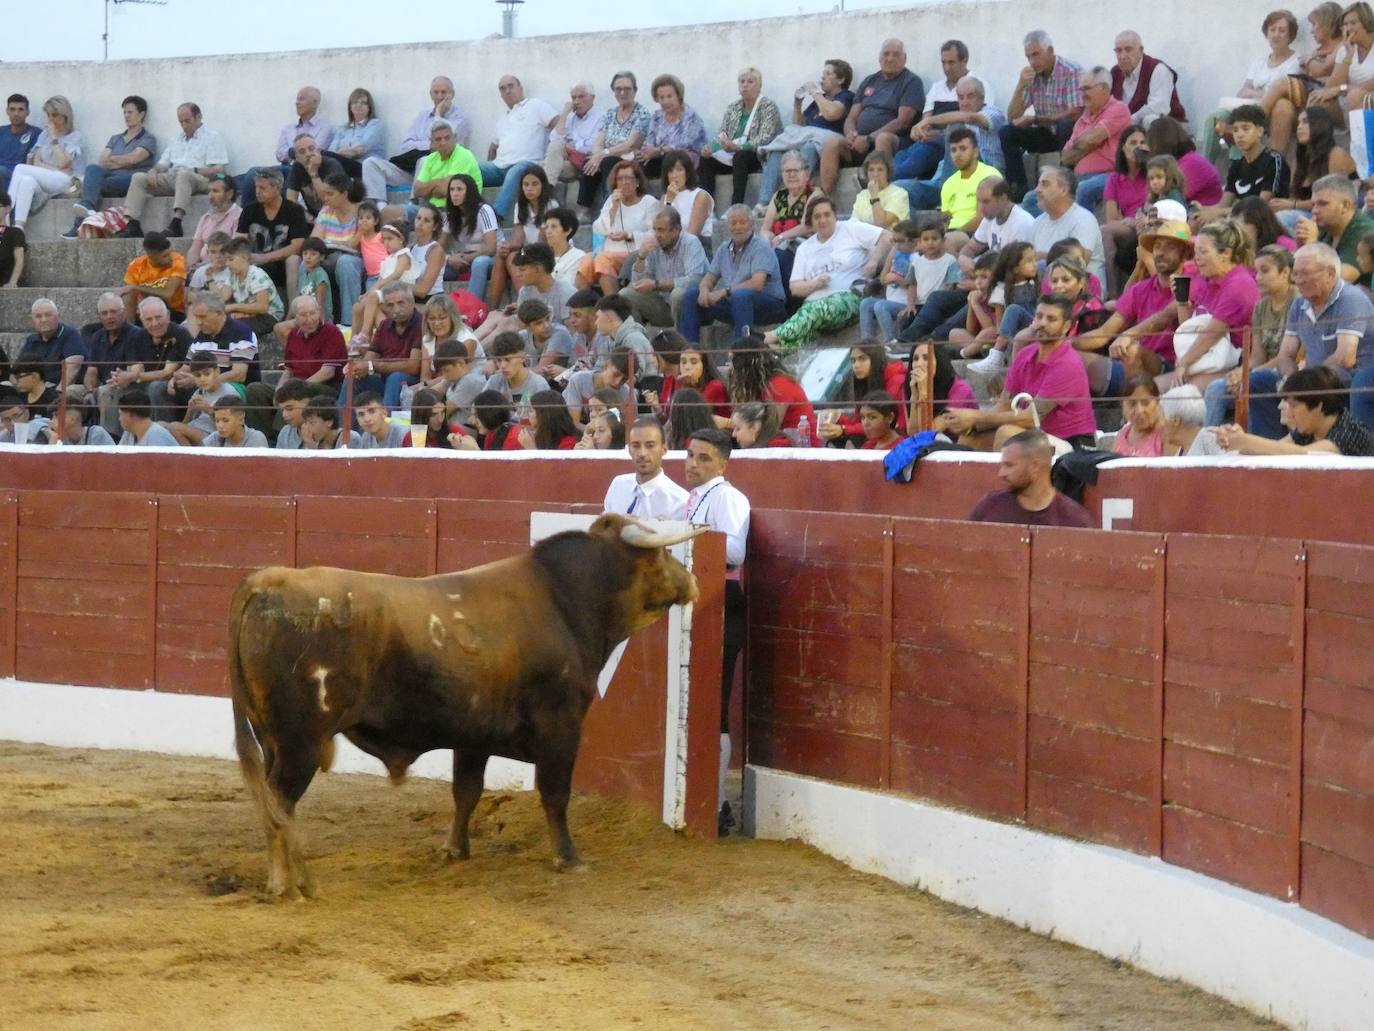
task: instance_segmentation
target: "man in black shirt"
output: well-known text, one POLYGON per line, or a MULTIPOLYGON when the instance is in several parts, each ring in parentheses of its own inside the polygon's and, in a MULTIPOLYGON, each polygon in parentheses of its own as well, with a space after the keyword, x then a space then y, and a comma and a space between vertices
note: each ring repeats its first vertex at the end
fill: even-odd
POLYGON ((240 238, 248 239, 253 250, 251 262, 265 270, 283 296, 288 296, 286 269, 287 259, 298 255, 303 241, 311 232, 304 210, 297 204, 287 202, 283 196, 283 176, 279 169, 271 166, 254 170, 254 183, 257 202, 246 207, 241 214, 236 234, 240 238))
POLYGON ((1275 198, 1284 198, 1289 195, 1290 173, 1284 156, 1264 143, 1267 119, 1263 109, 1256 104, 1243 104, 1232 110, 1229 119, 1235 145, 1241 153, 1230 162, 1224 193, 1219 203, 1211 207, 1195 209, 1190 221, 1195 229, 1206 223, 1226 214, 1236 201, 1248 197, 1258 197, 1267 202, 1275 198))
POLYGON ((167 305, 160 298, 150 297, 139 302, 138 311, 147 340, 145 366, 140 372, 115 372, 112 378, 115 387, 121 391, 130 386, 145 385, 149 395, 153 418, 157 421, 180 421, 179 404, 184 405, 184 400, 175 398, 173 378, 187 360, 191 338, 189 331, 183 326, 172 322, 167 305))
POLYGON ((31 319, 35 332, 26 337, 16 361, 36 363, 41 366, 44 380, 54 384, 62 391, 70 385, 80 383, 80 373, 87 356, 85 343, 76 328, 61 321, 57 306, 50 299, 40 298, 31 305, 31 319))
POLYGON ((118 426, 117 400, 120 389, 113 377, 116 372, 126 374, 120 378, 127 380, 127 373, 141 373, 150 356, 151 347, 146 333, 127 319, 122 298, 109 291, 97 300, 98 323, 82 328, 89 358, 83 373, 83 382, 89 397, 94 397, 100 414, 100 425, 113 436, 118 426))
POLYGON ((293 145, 295 159, 291 164, 286 183, 287 189, 286 197, 289 202, 299 202, 306 208, 312 218, 318 211, 321 205, 317 195, 315 184, 334 174, 345 174, 343 167, 335 158, 323 155, 312 135, 304 133, 295 138, 293 145))
POLYGON ((1350 413, 1347 387, 1331 368, 1324 365, 1299 370, 1288 377, 1281 386, 1280 418, 1290 430, 1289 436, 1274 440, 1246 432, 1236 425, 1218 427, 1215 432, 1218 441, 1226 450, 1253 455, 1286 455, 1339 454, 1349 456, 1374 456, 1374 435, 1350 413))

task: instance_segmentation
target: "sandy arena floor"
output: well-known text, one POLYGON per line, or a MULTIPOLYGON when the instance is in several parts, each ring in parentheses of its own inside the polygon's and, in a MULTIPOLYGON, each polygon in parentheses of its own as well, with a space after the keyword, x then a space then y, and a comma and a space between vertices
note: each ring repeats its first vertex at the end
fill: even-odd
POLYGON ((845 868, 803 846, 735 839, 715 845, 675 835, 644 814, 597 800, 574 801, 572 828, 591 873, 556 875, 539 808, 532 797, 487 794, 474 818, 474 860, 441 866, 431 856, 446 832, 451 807, 446 784, 415 780, 396 790, 380 777, 319 776, 302 803, 303 825, 320 895, 314 902, 273 905, 260 896, 266 870, 262 836, 233 763, 122 752, 82 752, 0 743, 0 1026, 9 1029, 149 1029, 788 1028, 1000 1029, 1005 1028, 1250 1028, 1268 1025, 1197 990, 1165 981, 845 868))

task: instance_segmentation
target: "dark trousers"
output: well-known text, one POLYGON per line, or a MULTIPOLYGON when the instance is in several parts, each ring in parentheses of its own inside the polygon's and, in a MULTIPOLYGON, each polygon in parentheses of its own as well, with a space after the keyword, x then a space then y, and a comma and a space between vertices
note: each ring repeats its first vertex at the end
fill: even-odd
POLYGON ((699 173, 703 180, 702 185, 710 192, 714 192, 714 180, 705 177, 728 174, 732 177, 732 204, 742 204, 745 200, 748 176, 754 172, 760 171, 762 167, 757 151, 745 150, 734 153, 731 167, 718 162, 713 158, 703 158, 699 168, 699 173))
POLYGON ((1040 154, 1057 152, 1065 146, 1072 132, 1073 123, 1067 119, 1051 125, 1034 125, 1026 127, 1019 127, 1009 123, 999 130, 1007 172, 1006 179, 1017 201, 1025 193, 1028 186, 1024 158, 1026 152, 1040 154))
POLYGON ((897 338, 905 342, 917 342, 929 339, 948 340, 949 330, 961 324, 966 318, 967 294, 957 289, 946 289, 933 292, 920 307, 912 321, 900 330, 897 338))
POLYGON ((737 661, 744 644, 746 632, 746 613, 745 598, 741 582, 734 580, 726 580, 725 585, 723 632, 723 656, 722 671, 721 734, 729 733, 730 698, 737 661))

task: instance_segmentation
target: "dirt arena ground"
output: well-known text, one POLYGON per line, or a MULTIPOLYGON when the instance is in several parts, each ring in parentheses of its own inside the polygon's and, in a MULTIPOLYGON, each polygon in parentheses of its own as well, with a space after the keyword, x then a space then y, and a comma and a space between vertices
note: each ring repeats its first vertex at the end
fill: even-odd
POLYGON ((78 752, 0 743, 0 1026, 9 1029, 154 1029, 743 1028, 1120 1028, 1250 1028, 1270 1025, 1207 995, 842 867, 804 846, 735 839, 716 844, 674 835, 645 814, 593 799, 574 802, 572 828, 592 871, 584 875, 553 873, 541 812, 532 797, 487 794, 475 818, 474 860, 442 866, 432 858, 450 819, 447 785, 415 779, 398 790, 378 777, 328 775, 316 779, 301 808, 320 897, 313 902, 270 904, 260 895, 266 869, 261 833, 233 763, 120 752, 78 752))

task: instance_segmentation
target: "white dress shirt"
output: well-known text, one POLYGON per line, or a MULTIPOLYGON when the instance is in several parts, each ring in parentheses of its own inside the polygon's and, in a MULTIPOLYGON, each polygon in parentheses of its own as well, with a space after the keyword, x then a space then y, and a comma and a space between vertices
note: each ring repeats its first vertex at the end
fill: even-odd
MULTIPOLYGON (((1155 66, 1154 73, 1149 83, 1146 103, 1132 115, 1132 119, 1148 127, 1156 119, 1170 113, 1175 82, 1174 76, 1163 62, 1155 66)), ((1122 88, 1122 101, 1129 105, 1139 85, 1144 66, 1143 60, 1128 76, 1123 77, 1122 88)))
POLYGON ((189 139, 182 133, 176 134, 157 163, 159 167, 166 169, 203 167, 228 164, 228 153, 222 136, 215 130, 201 125, 189 139))
POLYGON ((726 535, 726 570, 736 573, 745 560, 751 508, 748 499, 722 476, 717 477, 693 489, 688 495, 685 506, 676 515, 695 525, 703 525, 726 535))
POLYGON ((624 474, 613 479, 606 494, 603 507, 606 512, 630 515, 644 519, 680 517, 688 497, 688 492, 669 478, 661 471, 646 483, 640 484, 635 473, 624 474))
POLYGON ((496 136, 497 150, 493 163, 506 169, 520 161, 542 161, 546 152, 552 123, 557 119, 558 111, 547 102, 538 98, 527 98, 507 110, 499 122, 496 136))
POLYGON ((564 138, 567 148, 588 155, 593 151, 596 136, 605 113, 605 108, 593 106, 584 116, 578 116, 574 111, 568 114, 565 124, 564 138))

